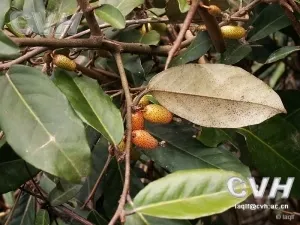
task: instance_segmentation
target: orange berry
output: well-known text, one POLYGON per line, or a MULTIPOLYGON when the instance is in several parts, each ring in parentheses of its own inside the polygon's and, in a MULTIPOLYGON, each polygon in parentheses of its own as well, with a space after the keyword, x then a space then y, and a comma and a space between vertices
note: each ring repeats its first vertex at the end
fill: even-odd
POLYGON ((158 147, 158 141, 150 134, 147 131, 143 130, 136 130, 132 132, 132 140, 133 144, 134 144, 138 147, 146 149, 153 149, 157 147, 158 147))
POLYGON ((57 67, 70 71, 75 71, 76 69, 76 63, 74 61, 63 55, 58 54, 53 57, 53 62, 57 67))
POLYGON ((140 100, 138 104, 139 106, 144 107, 150 104, 150 102, 147 96, 148 95, 144 95, 140 100))
POLYGON ((163 124, 167 124, 171 122, 173 117, 172 113, 165 108, 165 107, 155 104, 151 104, 149 105, 148 105, 144 108, 143 113, 144 118, 150 122, 155 123, 163 124))
POLYGON ((214 5, 210 5, 208 9, 208 11, 211 15, 216 16, 220 15, 222 11, 221 10, 218 6, 214 5))
POLYGON ((245 37, 246 33, 246 31, 243 27, 237 26, 228 25, 226 26, 221 27, 221 31, 224 38, 231 39, 239 39, 245 37))
POLYGON ((144 120, 143 113, 140 111, 138 111, 132 114, 132 130, 143 130, 144 128, 144 120))

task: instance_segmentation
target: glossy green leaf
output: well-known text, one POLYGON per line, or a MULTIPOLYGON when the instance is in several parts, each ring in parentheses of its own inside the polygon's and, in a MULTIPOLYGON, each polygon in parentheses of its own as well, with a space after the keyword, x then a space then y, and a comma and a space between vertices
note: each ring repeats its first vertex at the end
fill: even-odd
POLYGON ((202 56, 210 49, 212 44, 211 41, 211 40, 207 32, 199 32, 196 37, 191 44, 187 49, 177 56, 171 61, 171 66, 175 66, 188 63, 189 62, 193 61, 200 58, 202 56))
MULTIPOLYGON (((99 175, 103 169, 105 164, 106 163, 109 152, 107 151, 108 147, 108 143, 106 139, 102 138, 96 143, 97 144, 93 147, 92 154, 92 166, 91 173, 87 178, 84 183, 82 188, 76 197, 80 202, 84 203, 91 192, 92 189, 96 183, 97 179, 98 179, 99 175)), ((94 205, 96 202, 103 192, 104 182, 101 182, 95 194, 94 201, 94 205)))
POLYGON ((9 225, 31 225, 35 224, 36 209, 35 205, 36 203, 36 199, 32 196, 26 193, 24 193, 20 198, 19 202, 12 216, 12 219, 9 225))
POLYGON ((272 63, 280 60, 285 58, 291 54, 300 50, 300 46, 286 46, 284 47, 283 47, 272 53, 267 60, 266 63, 272 63))
POLYGON ((205 145, 209 147, 216 147, 221 143, 225 141, 229 141, 232 142, 233 140, 232 135, 234 135, 235 131, 230 129, 225 129, 211 128, 201 127, 201 129, 198 135, 197 134, 197 139, 203 143, 205 145))
POLYGON ((238 62, 250 54, 252 50, 251 46, 247 44, 243 44, 236 40, 228 40, 230 41, 226 41, 226 50, 225 52, 221 54, 220 63, 230 65, 234 64, 238 62))
POLYGON ((102 20, 108 23, 113 27, 118 29, 122 29, 125 27, 126 23, 125 19, 123 15, 118 9, 111 5, 107 4, 104 4, 99 7, 99 8, 95 10, 95 14, 102 20))
POLYGON ((114 144, 118 144, 122 140, 124 131, 123 121, 121 115, 120 111, 114 104, 108 95, 106 95, 96 81, 90 78, 86 77, 78 77, 73 74, 61 69, 57 69, 55 72, 55 77, 54 82, 66 96, 70 102, 72 106, 76 111, 80 118, 85 122, 105 136, 110 142, 114 144))
POLYGON ((95 225, 107 225, 108 223, 108 221, 96 211, 94 210, 92 210, 89 214, 87 219, 95 225))
POLYGON ((295 195, 300 196, 300 168, 298 160, 300 156, 300 147, 299 149, 300 138, 299 131, 294 127, 279 116, 271 119, 259 125, 238 129, 238 132, 245 136, 249 151, 253 160, 253 162, 256 167, 263 176, 274 177, 280 177, 284 179, 288 177, 295 177, 295 179, 292 190, 295 195))
POLYGON ((50 193, 48 198, 51 205, 52 206, 56 206, 61 205, 67 202, 77 195, 76 194, 81 190, 82 186, 81 184, 73 184, 63 181, 61 181, 50 193))
POLYGON ((20 50, 18 46, 11 40, 6 36, 2 30, 0 30, 0 50, 1 48, 0 56, 0 60, 5 60, 14 59, 20 56, 20 50))
POLYGON ((144 2, 144 0, 101 0, 101 4, 110 4, 119 9, 124 16, 126 16, 135 8, 143 4, 144 2))
POLYGON ((141 36, 140 43, 146 44, 149 45, 158 45, 158 44, 160 41, 160 35, 157 31, 153 30, 150 31, 141 36))
MULTIPOLYGON (((134 199, 135 211, 147 215, 151 215, 157 217, 175 219, 193 219, 223 212, 235 205, 245 200, 247 198, 238 198, 231 195, 228 189, 227 184, 228 180, 233 177, 239 177, 243 179, 238 173, 213 169, 200 169, 196 170, 180 171, 166 176, 151 183, 144 188, 134 199)), ((245 188, 241 186, 234 188, 238 191, 245 190, 249 196, 252 193, 250 188, 247 184, 245 188)))
POLYGON ((36 216, 35 225, 50 225, 50 220, 49 213, 45 210, 41 209, 37 212, 36 216))
POLYGON ((177 0, 178 2, 180 11, 183 13, 188 11, 190 7, 187 0, 177 0))
POLYGON ((11 0, 1 0, 0 3, 0 28, 2 29, 4 25, 5 21, 5 19, 6 15, 10 8, 11 4, 11 0))
POLYGON ((166 142, 164 146, 156 148, 155 151, 144 151, 144 153, 161 166, 171 172, 182 170, 202 168, 212 168, 238 172, 246 177, 250 175, 249 169, 245 166, 230 152, 217 148, 208 148, 192 137, 196 135, 196 131, 188 124, 174 122, 168 125, 160 125, 160 126, 151 124, 147 125, 147 130, 155 137, 166 142))
POLYGON ((47 9, 48 14, 48 19, 52 20, 48 22, 52 23, 57 22, 62 19, 62 16, 68 16, 72 14, 76 11, 77 5, 77 1, 75 0, 67 0, 69 1, 63 0, 48 0, 47 9))
POLYGON ((90 162, 90 150, 86 139, 84 127, 82 123, 73 110, 64 96, 54 84, 41 71, 26 66, 16 65, 11 67, 4 76, 0 76, 0 123, 8 142, 19 156, 32 165, 53 175, 58 176, 70 181, 78 181, 89 174, 90 162))
POLYGON ((46 16, 46 12, 45 5, 43 0, 24 0, 23 11, 24 15, 28 16, 27 17, 26 21, 34 33, 39 34, 44 34, 44 27, 46 16))
POLYGON ((300 100, 299 102, 300 96, 300 91, 296 90, 285 90, 287 91, 283 91, 279 92, 279 94, 282 99, 284 104, 287 109, 288 114, 285 118, 289 123, 295 127, 300 131, 300 100))
MULTIPOLYGON (((156 224, 163 225, 191 225, 191 223, 187 220, 174 220, 162 218, 155 217, 144 215, 141 213, 137 212, 137 213, 127 216, 126 219, 125 225, 158 225, 156 224)), ((126 208, 127 211, 131 211, 135 208, 133 202, 131 206, 127 205, 126 208)))
MULTIPOLYGON (((5 144, 0 150, 0 175, 2 182, 0 182, 0 194, 2 193, 6 193, 10 191, 13 191, 17 189, 24 183, 29 180, 30 180, 31 177, 26 168, 24 160, 23 160, 17 156, 8 144, 5 144)), ((34 175, 39 171, 29 165, 28 166, 31 174, 34 175)))
POLYGON ((266 7, 253 22, 252 25, 254 27, 250 32, 248 36, 249 37, 249 41, 252 42, 263 38, 273 33, 290 25, 291 23, 289 19, 284 12, 283 8, 278 4, 273 4, 266 7))

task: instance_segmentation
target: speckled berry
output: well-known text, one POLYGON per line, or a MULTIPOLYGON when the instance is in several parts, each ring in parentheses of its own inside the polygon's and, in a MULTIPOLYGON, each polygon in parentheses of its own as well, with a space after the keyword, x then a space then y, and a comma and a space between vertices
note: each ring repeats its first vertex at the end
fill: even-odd
POLYGON ((55 55, 53 58, 53 62, 57 67, 70 71, 75 71, 76 69, 76 63, 74 61, 63 55, 55 55))
POLYGON ((143 113, 140 111, 138 111, 132 114, 132 130, 143 130, 144 128, 144 120, 143 113))
POLYGON ((218 6, 214 5, 210 5, 208 9, 208 11, 211 15, 216 16, 220 15, 222 11, 221 10, 218 6))
POLYGON ((138 147, 145 149, 155 149, 159 144, 157 140, 150 134, 147 131, 143 130, 136 130, 132 132, 132 143, 136 145, 138 147))
POLYGON ((245 37, 246 33, 246 31, 243 27, 237 26, 227 25, 229 26, 225 26, 221 27, 221 31, 224 38, 231 39, 239 39, 245 37))
POLYGON ((173 117, 172 113, 165 108, 165 107, 155 104, 150 104, 145 107, 143 111, 143 115, 146 120, 153 123, 163 124, 167 124, 171 122, 173 117))

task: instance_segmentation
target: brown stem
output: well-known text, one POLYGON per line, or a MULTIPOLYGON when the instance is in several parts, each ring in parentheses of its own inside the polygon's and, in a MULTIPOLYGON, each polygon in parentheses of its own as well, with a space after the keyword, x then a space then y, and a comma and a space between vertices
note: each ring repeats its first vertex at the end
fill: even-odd
POLYGON ((77 0, 78 4, 80 7, 85 17, 89 27, 92 35, 95 36, 102 36, 102 32, 101 29, 100 29, 93 10, 91 10, 92 8, 89 3, 89 0, 77 0))
POLYGON ((215 48, 217 52, 221 52, 221 53, 225 51, 225 42, 222 35, 220 28, 217 21, 215 17, 210 14, 205 8, 199 7, 198 12, 203 20, 209 35, 215 48))
MULTIPOLYGON (((251 10, 259 4, 262 0, 253 0, 253 1, 244 7, 242 8, 238 11, 232 14, 231 17, 240 17, 244 15, 246 13, 251 10)), ((219 26, 223 26, 228 24, 231 21, 224 21, 220 23, 219 22, 219 26)))
POLYGON ((95 225, 84 218, 78 215, 69 209, 64 206, 57 206, 59 207, 55 207, 52 209, 59 213, 61 212, 59 211, 61 211, 68 216, 84 225, 95 225))
POLYGON ((112 159, 112 156, 109 154, 105 164, 95 184, 93 187, 93 188, 87 199, 84 203, 82 207, 80 208, 83 209, 84 209, 89 202, 94 198, 96 191, 101 181, 103 176, 107 170, 108 167, 112 159))
POLYGON ((125 154, 126 152, 125 161, 125 179, 122 194, 120 198, 118 207, 113 217, 109 223, 108 225, 114 225, 123 213, 124 207, 126 202, 126 198, 129 191, 130 181, 130 152, 132 141, 131 143, 132 123, 131 119, 132 113, 132 99, 125 71, 120 52, 116 52, 114 55, 116 60, 117 65, 120 75, 125 96, 126 102, 127 113, 126 116, 126 129, 127 127, 126 136, 126 141, 125 154))
POLYGON ((287 17, 289 18, 292 24, 295 31, 297 32, 298 36, 300 36, 300 24, 298 20, 292 11, 291 11, 287 8, 282 5, 283 8, 287 17))
POLYGON ((199 2, 199 0, 193 0, 190 8, 185 19, 182 27, 174 43, 168 54, 168 58, 167 58, 165 66, 165 70, 167 69, 174 55, 179 48, 182 41, 185 35, 185 34, 189 27, 196 12, 198 8, 199 2))
POLYGON ((18 194, 13 207, 11 210, 10 214, 6 221, 4 225, 6 225, 10 224, 10 222, 14 213, 15 210, 19 202, 21 196, 23 192, 21 191, 20 190, 19 194, 18 194))

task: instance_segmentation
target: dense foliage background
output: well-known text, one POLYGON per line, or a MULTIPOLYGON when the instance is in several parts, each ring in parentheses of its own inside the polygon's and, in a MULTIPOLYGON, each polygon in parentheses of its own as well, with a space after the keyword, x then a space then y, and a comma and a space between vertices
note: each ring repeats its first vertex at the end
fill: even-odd
POLYGON ((208 1, 190 0, 103 0, 97 1, 77 0, 1 0, 0 9, 0 142, 0 224, 11 225, 58 225, 71 224, 100 225, 122 223, 128 225, 265 224, 299 224, 300 168, 300 110, 299 78, 300 74, 300 30, 298 1, 289 0, 214 0, 208 1), (132 127, 131 114, 140 109, 138 105, 140 99, 145 93, 151 103, 160 104, 175 114, 171 124, 146 123, 146 130, 161 143, 152 151, 132 145, 132 127), (253 199, 248 183, 246 198, 232 198, 227 189, 227 181, 232 175, 245 179, 252 175, 260 185, 262 177, 271 177, 263 199, 253 199), (289 199, 281 199, 279 194, 276 199, 267 199, 273 177, 281 177, 283 184, 288 177, 296 177, 289 199), (288 204, 288 210, 243 210, 233 207, 241 202, 249 204, 288 204), (220 27, 225 25, 241 26, 247 31, 243 38, 236 38, 234 32, 224 39, 220 27), (210 5, 217 5, 223 12, 212 15, 208 9, 210 5), (69 61, 52 62, 56 55, 68 56, 69 61), (289 219, 277 215, 293 215, 289 219))

